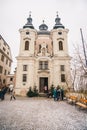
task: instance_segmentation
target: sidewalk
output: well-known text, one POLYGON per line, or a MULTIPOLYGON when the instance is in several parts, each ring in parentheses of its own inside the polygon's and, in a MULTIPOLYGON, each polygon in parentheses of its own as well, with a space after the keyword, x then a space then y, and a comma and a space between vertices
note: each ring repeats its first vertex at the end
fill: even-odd
POLYGON ((16 100, 10 101, 8 96, 7 94, 4 101, 0 101, 0 130, 87 130, 87 113, 83 111, 80 111, 74 106, 68 104, 64 101, 53 102, 55 101, 53 99, 43 98, 42 97, 36 98, 19 97, 15 97, 18 99, 16 100))

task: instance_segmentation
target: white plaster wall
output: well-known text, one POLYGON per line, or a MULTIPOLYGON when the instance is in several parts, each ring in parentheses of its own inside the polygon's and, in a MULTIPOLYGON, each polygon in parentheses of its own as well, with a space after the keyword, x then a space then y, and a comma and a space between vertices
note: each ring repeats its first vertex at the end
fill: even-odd
MULTIPOLYGON (((60 65, 65 65, 65 75, 67 72, 70 76, 70 63, 69 65, 70 57, 68 55, 67 35, 68 31, 67 29, 52 30, 50 36, 47 36, 43 35, 37 36, 37 34, 36 30, 28 29, 21 29, 20 32, 21 37, 20 41, 20 45, 19 56, 17 58, 17 63, 18 61, 17 67, 16 84, 16 93, 20 95, 25 95, 31 85, 32 89, 35 86, 37 86, 38 91, 39 89, 39 78, 42 77, 48 77, 48 88, 49 86, 49 89, 52 84, 56 87, 56 86, 61 84, 61 85, 65 86, 67 84, 65 83, 61 83, 61 77, 60 65), (36 47, 38 50, 38 46, 40 43, 47 42, 47 43, 49 46, 49 48, 52 48, 51 42, 53 41, 53 51, 54 55, 53 57, 49 56, 40 56, 34 55, 35 51, 35 45, 34 47, 35 42, 36 40, 36 47), (39 68, 39 60, 48 60, 49 66, 49 70, 45 71, 40 71, 39 68), (62 38, 64 39, 64 49, 63 51, 59 51, 58 46, 58 39, 59 39, 62 38), (28 39, 30 42, 30 50, 28 51, 24 51, 24 39, 28 39), (23 73, 26 73, 27 75, 27 82, 25 83, 22 82, 22 77, 23 73), (23 72, 23 65, 28 65, 28 70, 27 72, 23 72), (30 35, 28 36, 26 35, 26 31, 30 31, 30 35), (62 31, 62 36, 58 35, 58 31, 62 31)), ((70 82, 69 83, 70 85, 70 82)))

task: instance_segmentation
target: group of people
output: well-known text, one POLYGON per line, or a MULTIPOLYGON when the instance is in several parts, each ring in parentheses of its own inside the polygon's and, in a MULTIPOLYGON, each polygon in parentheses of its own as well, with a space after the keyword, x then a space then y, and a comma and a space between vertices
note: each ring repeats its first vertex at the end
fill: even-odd
MULTIPOLYGON (((58 86, 56 88, 55 86, 52 92, 50 91, 49 93, 47 87, 46 85, 44 88, 44 93, 46 93, 48 98, 50 95, 52 97, 53 95, 54 101, 63 100, 64 98, 64 90, 58 86)), ((15 100, 16 100, 14 88, 13 84, 10 84, 7 88, 6 86, 2 87, 2 88, 0 92, 0 96, 1 100, 4 100, 4 95, 5 97, 6 92, 9 92, 11 96, 10 95, 10 100, 14 99, 15 100)))
POLYGON ((63 89, 59 87, 55 87, 53 91, 53 95, 54 101, 58 101, 59 99, 62 100, 64 99, 64 90, 63 89))
POLYGON ((64 91, 61 87, 60 89, 60 86, 54 87, 55 86, 51 86, 53 87, 48 90, 46 85, 44 88, 44 93, 46 93, 48 98, 51 97, 55 98, 54 99, 54 101, 63 100, 64 98, 64 91))
POLYGON ((3 100, 5 99, 5 95, 8 89, 9 88, 4 85, 1 89, 0 94, 0 99, 3 100))
POLYGON ((10 98, 11 101, 12 99, 16 100, 15 95, 14 87, 13 84, 11 84, 8 86, 4 85, 1 90, 0 93, 0 99, 3 100, 5 99, 5 95, 7 92, 10 93, 11 97, 10 98))

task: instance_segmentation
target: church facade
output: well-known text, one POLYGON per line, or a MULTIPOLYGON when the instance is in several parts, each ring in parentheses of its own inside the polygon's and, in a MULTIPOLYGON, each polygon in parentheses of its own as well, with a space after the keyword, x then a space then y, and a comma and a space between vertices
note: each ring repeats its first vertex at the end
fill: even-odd
POLYGON ((58 13, 55 19, 55 25, 54 25, 52 30, 48 31, 48 27, 44 22, 39 26, 39 30, 36 30, 33 25, 32 22, 31 13, 27 19, 27 23, 23 26, 23 28, 19 30, 20 34, 20 43, 19 54, 17 57, 17 65, 16 80, 16 84, 15 88, 17 96, 18 95, 26 95, 26 94, 29 89, 29 87, 34 88, 32 87, 37 86, 39 93, 43 93, 44 91, 44 86, 47 86, 47 89, 48 91, 53 84, 56 88, 59 85, 65 89, 67 89, 67 87, 71 87, 70 76, 70 60, 71 58, 68 53, 68 44, 67 39, 68 29, 65 28, 64 25, 61 24, 60 20, 61 20, 58 15, 58 13))

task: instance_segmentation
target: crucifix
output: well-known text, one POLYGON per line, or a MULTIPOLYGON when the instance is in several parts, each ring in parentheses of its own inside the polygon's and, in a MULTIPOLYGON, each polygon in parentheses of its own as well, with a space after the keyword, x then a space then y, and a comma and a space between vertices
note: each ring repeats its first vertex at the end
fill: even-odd
POLYGON ((29 17, 31 17, 31 13, 33 12, 29 11, 29 17))
POLYGON ((57 14, 58 16, 58 11, 56 12, 57 14))

